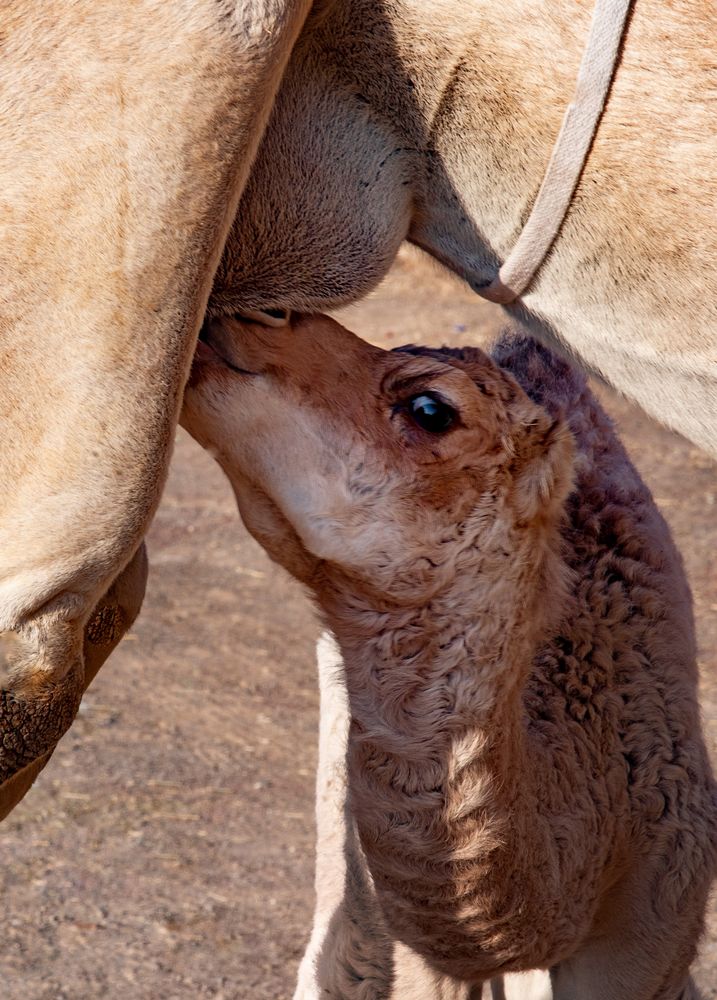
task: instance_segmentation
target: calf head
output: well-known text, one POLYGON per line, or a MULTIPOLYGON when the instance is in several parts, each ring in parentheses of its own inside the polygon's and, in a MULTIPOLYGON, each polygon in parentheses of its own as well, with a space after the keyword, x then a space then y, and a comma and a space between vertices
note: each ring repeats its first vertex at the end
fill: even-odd
POLYGON ((445 589, 476 559, 490 560, 499 552, 504 568, 507 551, 541 543, 547 525, 555 524, 572 479, 572 435, 531 401, 513 379, 482 352, 404 348, 388 352, 368 344, 325 316, 302 316, 280 331, 228 318, 211 322, 204 333, 185 395, 182 423, 214 455, 232 482, 243 521, 271 556, 323 597, 330 591, 370 593, 373 606, 429 600, 445 589))

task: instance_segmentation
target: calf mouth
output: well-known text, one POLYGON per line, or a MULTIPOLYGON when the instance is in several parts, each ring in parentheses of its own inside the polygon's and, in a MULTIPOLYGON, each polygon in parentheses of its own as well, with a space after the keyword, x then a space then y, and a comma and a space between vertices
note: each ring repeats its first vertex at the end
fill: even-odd
POLYGON ((246 320, 259 323, 265 326, 276 328, 281 328, 290 325, 292 315, 291 310, 280 308, 272 308, 264 310, 248 310, 236 313, 235 316, 238 320, 246 320))
MULTIPOLYGON (((197 344, 195 349, 194 362, 206 362, 219 364, 237 374, 244 376, 256 376, 260 373, 238 366, 232 358, 227 357, 227 352, 222 343, 221 338, 217 338, 214 332, 214 321, 206 320, 200 330, 197 344)), ((244 319, 244 315, 236 317, 244 319)))

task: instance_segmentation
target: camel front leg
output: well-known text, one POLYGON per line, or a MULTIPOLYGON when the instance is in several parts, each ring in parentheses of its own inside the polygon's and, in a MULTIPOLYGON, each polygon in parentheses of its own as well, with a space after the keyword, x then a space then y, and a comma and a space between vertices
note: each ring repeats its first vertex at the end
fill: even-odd
POLYGON ((74 717, 86 681, 84 659, 93 608, 137 550, 156 507, 164 481, 181 395, 216 264, 282 72, 311 0, 247 0, 243 3, 98 0, 89 6, 57 2, 37 8, 23 0, 4 3, 0 85, 0 417, 0 625, 6 652, 0 666, 0 813, 17 797, 8 780, 48 754, 74 717))
MULTIPOLYGON (((87 688, 104 662, 136 619, 141 607, 145 591, 148 569, 146 550, 144 542, 128 565, 121 573, 93 610, 85 630, 83 653, 84 665, 83 690, 87 688)), ((14 773, 3 785, 0 800, 0 820, 4 819, 25 795, 52 755, 53 749, 44 754, 14 773)), ((16 642, 15 633, 5 633, 0 639, 0 656, 3 645, 7 647, 16 642)), ((20 735, 16 731, 5 734, 6 752, 12 749, 12 740, 20 735)), ((6 660, 10 651, 6 648, 6 660)))

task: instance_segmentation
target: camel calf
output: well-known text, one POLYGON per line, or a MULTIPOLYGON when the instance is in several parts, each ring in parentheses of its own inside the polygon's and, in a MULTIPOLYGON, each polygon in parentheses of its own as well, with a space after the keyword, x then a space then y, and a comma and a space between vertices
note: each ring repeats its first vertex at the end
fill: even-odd
MULTIPOLYGON (((420 956, 428 972, 474 986, 506 973, 549 968, 555 1000, 676 1000, 697 995, 689 976, 717 858, 717 799, 699 722, 693 626, 688 585, 667 527, 584 379, 531 339, 503 339, 492 353, 409 348, 388 352, 368 345, 327 318, 307 317, 280 331, 225 319, 210 325, 193 367, 182 422, 217 458, 231 480, 245 524, 270 555, 310 589, 341 650, 351 718, 347 762, 350 809, 386 933, 420 956)), ((321 997, 385 997, 385 971, 366 959, 368 944, 351 934, 332 935, 317 964, 321 997)), ((361 880, 346 879, 342 909, 350 914, 361 880)))

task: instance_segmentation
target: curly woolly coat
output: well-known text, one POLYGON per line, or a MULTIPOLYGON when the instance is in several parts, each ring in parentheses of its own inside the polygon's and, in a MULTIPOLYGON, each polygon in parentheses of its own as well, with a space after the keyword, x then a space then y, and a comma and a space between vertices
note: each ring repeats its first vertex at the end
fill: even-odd
MULTIPOLYGON (((715 787, 700 730, 694 633, 688 585, 668 528, 584 378, 531 339, 507 337, 487 356, 475 349, 379 351, 322 317, 307 317, 282 332, 222 320, 209 335, 217 354, 196 363, 182 421, 201 442, 212 447, 235 487, 243 519, 270 554, 310 587, 342 651, 351 715, 348 758, 349 803, 386 927, 443 974, 474 984, 511 971, 549 967, 556 999, 665 1000, 691 995, 689 976, 717 858, 715 787), (454 428, 442 437, 410 426, 406 388, 450 399, 457 415, 454 428), (338 363, 324 350, 329 338, 343 360, 338 363)), ((352 969, 345 956, 332 967, 323 961, 326 996, 372 996, 338 984, 352 969)))

